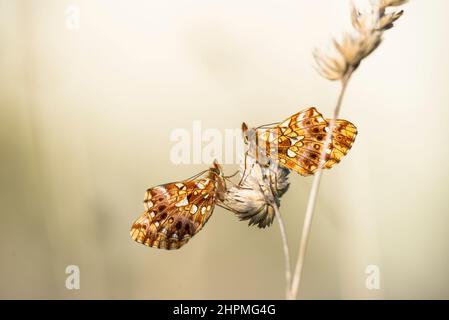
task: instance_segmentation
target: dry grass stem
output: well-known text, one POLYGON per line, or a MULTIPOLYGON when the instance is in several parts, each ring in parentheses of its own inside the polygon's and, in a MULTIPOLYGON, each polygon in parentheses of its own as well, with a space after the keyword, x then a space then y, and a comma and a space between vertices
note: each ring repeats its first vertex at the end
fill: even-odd
POLYGON ((287 236, 284 223, 278 207, 276 203, 273 203, 273 207, 275 212, 276 217, 278 221, 282 242, 285 262, 285 272, 286 290, 285 294, 287 300, 293 300, 294 297, 291 291, 292 275, 291 266, 290 251, 288 243, 287 236))
MULTIPOLYGON (((380 0, 377 4, 372 7, 370 12, 361 14, 354 5, 352 5, 351 16, 354 32, 350 33, 344 33, 341 41, 333 40, 333 51, 330 53, 325 53, 320 50, 315 50, 313 54, 317 65, 317 71, 324 77, 330 80, 339 80, 341 83, 341 90, 336 105, 334 109, 333 116, 329 124, 330 128, 329 132, 332 133, 336 120, 339 116, 343 99, 347 86, 349 80, 354 71, 358 68, 363 59, 370 55, 380 44, 382 40, 383 32, 393 27, 395 21, 402 16, 403 11, 395 11, 388 13, 387 10, 391 7, 399 6, 407 2, 407 0, 380 0)), ((307 205, 296 264, 291 287, 291 295, 293 299, 297 297, 300 285, 311 227, 322 175, 321 169, 315 174, 307 205)), ((324 163, 326 152, 332 139, 332 134, 329 134, 326 139, 325 146, 321 155, 322 164, 324 163)))
MULTIPOLYGON (((313 216, 314 212, 323 170, 319 169, 314 177, 307 205, 306 210, 300 242, 294 274, 291 287, 291 296, 293 300, 297 297, 303 269, 306 254, 313 216)), ((339 97, 334 112, 333 118, 330 124, 330 131, 331 133, 334 126, 334 123, 338 116, 349 79, 353 71, 350 71, 342 82, 342 85, 339 97)), ((329 147, 331 140, 331 135, 328 135, 325 142, 325 146, 321 155, 321 159, 325 159, 325 152, 329 147)))
MULTIPOLYGON (((229 189, 226 193, 224 204, 228 207, 242 220, 248 220, 250 225, 255 225, 260 228, 264 228, 271 225, 276 216, 279 226, 285 262, 285 281, 286 289, 285 294, 287 299, 291 299, 291 274, 292 276, 290 253, 284 223, 279 209, 281 196, 289 189, 289 170, 272 163, 268 166, 262 165, 256 160, 253 154, 250 151, 241 164, 239 171, 242 180, 240 185, 236 185, 229 189)), ((255 144, 255 141, 250 142, 255 144)))

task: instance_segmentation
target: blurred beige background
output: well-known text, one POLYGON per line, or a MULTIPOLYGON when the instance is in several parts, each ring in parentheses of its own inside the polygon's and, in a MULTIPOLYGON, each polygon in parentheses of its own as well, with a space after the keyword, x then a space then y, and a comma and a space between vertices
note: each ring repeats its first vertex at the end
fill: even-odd
MULTIPOLYGON (((217 209, 205 228, 178 252, 149 249, 130 240, 129 225, 143 210, 142 198, 147 187, 191 176, 208 165, 173 165, 169 160, 170 134, 174 128, 191 129, 193 120, 201 120, 204 128, 238 128, 243 120, 255 125, 279 121, 311 104, 330 116, 339 86, 322 78, 314 71, 311 51, 315 46, 324 44, 349 26, 348 2, 331 0, 282 0, 246 1, 226 0, 120 1, 0 0, 0 298, 122 298, 153 299, 284 298, 283 258, 277 224, 267 230, 252 229, 222 209, 217 209), (67 290, 65 268, 73 263, 81 269, 81 290, 67 290), (79 8, 79 28, 73 28, 73 8, 79 8)), ((351 81, 341 115, 356 124, 360 133, 352 150, 342 163, 324 175, 301 287, 301 298, 376 299, 449 298, 448 169, 449 63, 449 44, 447 39, 449 2, 445 0, 410 1, 396 27, 386 33, 382 46, 365 61, 351 81), (380 290, 367 290, 365 269, 369 264, 380 267, 380 290)), ((292 175, 292 187, 283 199, 281 208, 295 256, 311 179, 292 175)))

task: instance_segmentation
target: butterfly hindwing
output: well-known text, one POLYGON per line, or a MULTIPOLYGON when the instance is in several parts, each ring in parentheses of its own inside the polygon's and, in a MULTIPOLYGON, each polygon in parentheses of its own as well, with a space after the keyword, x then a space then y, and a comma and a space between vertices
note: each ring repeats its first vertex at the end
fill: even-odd
MULTIPOLYGON (((332 146, 331 151, 329 157, 324 165, 324 168, 331 168, 335 164, 339 162, 343 156, 347 154, 354 142, 357 134, 357 130, 355 126, 351 122, 341 119, 337 119, 334 125, 331 146, 332 146)), ((332 120, 326 120, 329 122, 332 120)))
POLYGON ((211 174, 211 170, 206 172, 208 173, 195 179, 161 185, 148 189, 146 193, 144 203, 146 210, 133 224, 131 230, 131 236, 135 241, 151 247, 167 249, 178 249, 189 241, 204 225, 212 214, 215 204, 217 193, 216 174, 211 174))
MULTIPOLYGON (((330 120, 327 120, 313 107, 295 114, 280 124, 267 130, 268 134, 263 135, 266 144, 267 156, 271 158, 285 167, 298 173, 304 176, 313 174, 319 169, 321 156, 325 146, 327 134, 329 133, 329 124, 330 120)), ((325 154, 325 161, 322 168, 330 168, 341 160, 342 157, 347 154, 353 143, 357 134, 357 129, 353 124, 345 120, 337 119, 333 129, 332 140, 325 154)))

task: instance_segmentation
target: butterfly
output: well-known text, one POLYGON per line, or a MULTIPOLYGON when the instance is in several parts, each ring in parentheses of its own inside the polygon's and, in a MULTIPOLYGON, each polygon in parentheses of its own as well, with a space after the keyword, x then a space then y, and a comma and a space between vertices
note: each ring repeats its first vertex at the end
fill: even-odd
POLYGON ((216 204, 223 200, 226 187, 225 179, 220 165, 215 161, 213 166, 207 170, 203 171, 191 178, 178 182, 169 183, 149 188, 146 192, 144 201, 145 211, 132 225, 130 233, 133 240, 150 247, 161 248, 170 250, 179 248, 186 244, 192 237, 202 229, 212 214, 216 204))
POLYGON ((245 143, 249 146, 246 155, 252 154, 260 164, 267 166, 273 161, 290 170, 292 170, 304 176, 312 175, 321 168, 326 169, 330 169, 345 156, 352 146, 357 134, 357 130, 355 126, 347 120, 337 119, 334 124, 332 132, 332 137, 327 149, 324 153, 324 160, 321 156, 325 147, 327 135, 330 133, 329 124, 331 120, 325 118, 313 107, 312 107, 295 114, 278 124, 262 126, 257 128, 249 128, 244 122, 242 126, 245 143))
POLYGON ((252 153, 249 153, 244 162, 242 162, 239 171, 241 178, 241 182, 237 185, 235 185, 226 191, 223 205, 237 215, 241 220, 249 220, 249 225, 256 225, 260 228, 264 228, 271 225, 275 216, 275 210, 274 206, 280 207, 280 199, 287 190, 290 184, 288 180, 289 170, 280 166, 273 162, 268 166, 262 165, 258 163, 252 153))

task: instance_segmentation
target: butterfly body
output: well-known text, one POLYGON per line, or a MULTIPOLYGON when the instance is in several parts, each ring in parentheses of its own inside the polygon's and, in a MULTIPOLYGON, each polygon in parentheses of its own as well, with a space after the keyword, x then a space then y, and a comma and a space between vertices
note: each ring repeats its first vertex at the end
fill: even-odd
POLYGON ((274 206, 280 206, 280 199, 289 187, 288 176, 291 170, 305 176, 312 175, 320 168, 330 168, 341 160, 351 147, 357 133, 355 126, 346 120, 335 120, 330 141, 325 152, 326 140, 330 131, 330 120, 326 120, 315 108, 309 108, 293 115, 281 123, 254 128, 250 128, 243 122, 242 127, 243 137, 247 147, 240 171, 241 179, 239 184, 227 191, 226 203, 241 220, 249 220, 249 225, 256 225, 261 228, 271 225, 275 216, 274 206))
MULTIPOLYGON (((255 152, 257 159, 261 164, 266 165, 269 159, 279 164, 304 176, 312 175, 321 168, 328 169, 334 166, 351 148, 357 134, 357 130, 355 126, 348 121, 340 119, 336 120, 333 127, 331 140, 325 151, 327 137, 330 133, 330 120, 324 118, 316 109, 312 107, 297 113, 275 126, 267 127, 261 127, 254 129, 247 129, 245 135, 245 140, 249 146, 249 152, 255 152)), ((243 129, 248 128, 244 124, 243 129)))

